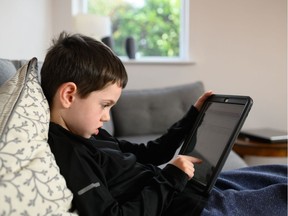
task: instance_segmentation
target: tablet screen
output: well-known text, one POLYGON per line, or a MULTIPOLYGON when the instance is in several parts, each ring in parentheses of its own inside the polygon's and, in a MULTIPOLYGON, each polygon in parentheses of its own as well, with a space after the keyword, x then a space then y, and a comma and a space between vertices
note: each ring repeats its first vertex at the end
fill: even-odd
POLYGON ((183 154, 190 155, 202 159, 203 162, 200 164, 195 164, 195 171, 193 179, 199 183, 205 186, 209 181, 214 174, 214 170, 225 149, 227 145, 231 140, 231 137, 233 137, 235 129, 237 126, 241 118, 241 114, 243 113, 244 105, 238 104, 232 104, 212 102, 208 102, 204 113, 200 119, 200 124, 197 130, 193 134, 188 143, 184 153, 183 154))

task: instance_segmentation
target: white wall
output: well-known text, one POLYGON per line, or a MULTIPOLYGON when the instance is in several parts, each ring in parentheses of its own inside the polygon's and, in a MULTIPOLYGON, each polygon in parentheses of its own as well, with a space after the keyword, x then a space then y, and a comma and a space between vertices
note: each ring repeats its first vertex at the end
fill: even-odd
POLYGON ((0 58, 29 59, 35 56, 41 59, 44 59, 45 54, 50 42, 52 31, 52 25, 50 17, 51 12, 51 4, 49 0, 24 0, 26 1, 18 0, 1 0, 0 5, 0 24, 1 28, 0 39, 0 58))
MULTIPOLYGON (((190 21, 191 25, 190 48, 195 64, 184 65, 146 64, 125 64, 130 78, 127 89, 135 89, 161 87, 182 84, 199 80, 204 82, 206 89, 212 89, 215 93, 238 94, 250 95, 254 100, 254 106, 244 126, 245 128, 262 127, 273 127, 287 130, 287 0, 237 0, 233 1, 227 0, 190 0, 190 21)), ((40 60, 44 60, 44 54, 50 43, 50 39, 56 35, 62 30, 71 30, 71 0, 24 0, 0 1, 0 22, 1 26, 0 43, 0 58, 30 58, 36 55, 40 60)))

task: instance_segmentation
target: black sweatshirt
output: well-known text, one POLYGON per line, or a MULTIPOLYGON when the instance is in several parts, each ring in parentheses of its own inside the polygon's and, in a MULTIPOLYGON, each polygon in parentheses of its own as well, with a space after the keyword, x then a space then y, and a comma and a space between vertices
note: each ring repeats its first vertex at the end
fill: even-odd
POLYGON ((179 121, 171 126, 164 135, 154 141, 150 141, 146 144, 135 144, 112 137, 109 133, 102 129, 99 130, 99 134, 88 139, 76 135, 56 124, 52 123, 50 125, 48 142, 55 157, 61 173, 66 180, 68 188, 74 193, 73 205, 77 210, 80 215, 89 216, 105 215, 106 216, 115 215, 136 216, 144 215, 159 216, 169 205, 175 195, 183 190, 188 180, 188 176, 183 171, 172 165, 168 165, 161 170, 157 166, 170 160, 194 123, 198 113, 198 111, 192 106, 185 116, 179 121))

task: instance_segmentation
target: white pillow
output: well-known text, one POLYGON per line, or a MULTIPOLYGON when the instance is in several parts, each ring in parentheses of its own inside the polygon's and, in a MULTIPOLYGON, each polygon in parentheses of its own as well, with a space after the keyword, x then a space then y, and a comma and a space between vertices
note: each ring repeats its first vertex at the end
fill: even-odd
POLYGON ((55 161, 54 157, 47 142, 49 122, 49 107, 38 80, 37 73, 37 59, 35 58, 16 72, 16 73, 11 79, 3 84, 0 88, 0 215, 29 215, 33 216, 40 215, 74 215, 71 213, 67 213, 71 206, 72 194, 67 187, 64 179, 60 173, 55 161))

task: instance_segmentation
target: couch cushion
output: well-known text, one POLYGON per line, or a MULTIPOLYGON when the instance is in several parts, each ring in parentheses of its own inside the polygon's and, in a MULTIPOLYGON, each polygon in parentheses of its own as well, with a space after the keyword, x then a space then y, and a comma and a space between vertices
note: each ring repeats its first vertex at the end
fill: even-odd
POLYGON ((33 59, 29 65, 24 66, 8 81, 0 87, 0 189, 0 215, 10 215, 10 213, 14 215, 72 215, 67 212, 71 205, 72 194, 66 186, 66 182, 60 174, 52 153, 47 142, 49 122, 49 109, 48 104, 42 92, 37 75, 37 60, 33 59))
POLYGON ((203 83, 199 81, 194 83, 171 87, 154 89, 138 90, 124 90, 118 102, 112 109, 112 114, 114 126, 115 136, 130 136, 150 134, 157 134, 165 132, 168 127, 173 123, 181 118, 204 91, 203 83))

